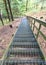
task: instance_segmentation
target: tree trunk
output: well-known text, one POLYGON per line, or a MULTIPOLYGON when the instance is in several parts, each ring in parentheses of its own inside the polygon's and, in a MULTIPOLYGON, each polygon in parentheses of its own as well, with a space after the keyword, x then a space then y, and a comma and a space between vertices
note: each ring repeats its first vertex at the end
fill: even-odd
POLYGON ((2 24, 3 26, 4 24, 4 23, 1 15, 0 13, 0 17, 2 24))
POLYGON ((40 3, 42 3, 41 8, 42 11, 43 7, 45 0, 40 0, 40 3))
POLYGON ((28 5, 28 0, 26 0, 26 12, 28 9, 27 10, 28 5))
POLYGON ((3 0, 5 5, 5 9, 6 9, 9 21, 10 21, 10 17, 8 9, 6 0, 3 0))
POLYGON ((14 21, 13 16, 11 9, 10 1, 8 0, 7 0, 10 12, 12 21, 14 21))

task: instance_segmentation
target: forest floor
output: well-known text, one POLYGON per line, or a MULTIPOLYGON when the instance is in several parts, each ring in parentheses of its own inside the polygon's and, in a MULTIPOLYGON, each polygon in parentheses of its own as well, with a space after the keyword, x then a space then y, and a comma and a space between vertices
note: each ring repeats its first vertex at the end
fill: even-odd
MULTIPOLYGON (((46 22, 46 11, 40 11, 37 13, 32 13, 28 12, 26 15, 34 17, 39 19, 43 21, 44 22, 46 22)), ((45 56, 45 60, 46 58, 46 40, 44 40, 42 36, 39 34, 38 41, 40 44, 42 51, 43 49, 43 53, 45 56)), ((40 31, 42 31, 42 32, 46 37, 46 27, 42 26, 41 27, 40 31)), ((37 34, 37 30, 35 29, 34 28, 34 33, 37 34)), ((38 29, 39 25, 38 23, 37 23, 34 25, 37 26, 38 29)))
POLYGON ((8 25, 0 26, 0 59, 2 59, 3 55, 4 54, 6 50, 9 45, 9 44, 11 41, 12 37, 13 37, 15 32, 16 32, 21 21, 21 18, 17 18, 19 19, 16 19, 8 25), (11 27, 11 25, 12 25, 12 26, 11 27))

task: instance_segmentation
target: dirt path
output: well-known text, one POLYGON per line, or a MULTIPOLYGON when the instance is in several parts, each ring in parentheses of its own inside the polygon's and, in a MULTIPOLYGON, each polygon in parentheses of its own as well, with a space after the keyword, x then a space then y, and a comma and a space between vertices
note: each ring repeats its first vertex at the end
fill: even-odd
POLYGON ((1 59, 4 53, 10 42, 10 41, 14 35, 14 34, 18 28, 19 25, 21 21, 21 18, 17 19, 16 19, 11 23, 12 25, 13 26, 9 25, 11 26, 7 25, 0 27, 0 59, 1 59))

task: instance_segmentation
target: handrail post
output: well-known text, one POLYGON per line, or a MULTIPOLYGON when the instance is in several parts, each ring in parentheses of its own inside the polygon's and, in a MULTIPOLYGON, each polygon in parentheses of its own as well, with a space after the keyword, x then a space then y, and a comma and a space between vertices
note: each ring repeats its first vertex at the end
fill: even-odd
POLYGON ((31 21, 31 29, 32 27, 32 19, 31 21))
POLYGON ((39 28, 37 33, 36 40, 38 38, 40 29, 41 29, 41 25, 40 23, 39 28))
POLYGON ((34 22, 33 30, 34 32, 35 23, 35 19, 34 22))

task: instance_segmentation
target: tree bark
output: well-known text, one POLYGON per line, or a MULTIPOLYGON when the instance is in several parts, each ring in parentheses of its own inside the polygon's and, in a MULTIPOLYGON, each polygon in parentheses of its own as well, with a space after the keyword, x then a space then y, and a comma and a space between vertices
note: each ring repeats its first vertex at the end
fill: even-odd
POLYGON ((0 13, 0 17, 2 24, 3 26, 4 24, 4 23, 1 15, 0 13))
POLYGON ((27 10, 28 5, 28 0, 26 0, 26 12, 28 9, 27 10))
POLYGON ((12 21, 14 21, 12 12, 10 2, 11 1, 7 0, 10 12, 12 21))
POLYGON ((8 9, 6 0, 3 0, 5 5, 5 9, 6 9, 9 21, 10 21, 10 17, 8 9))

